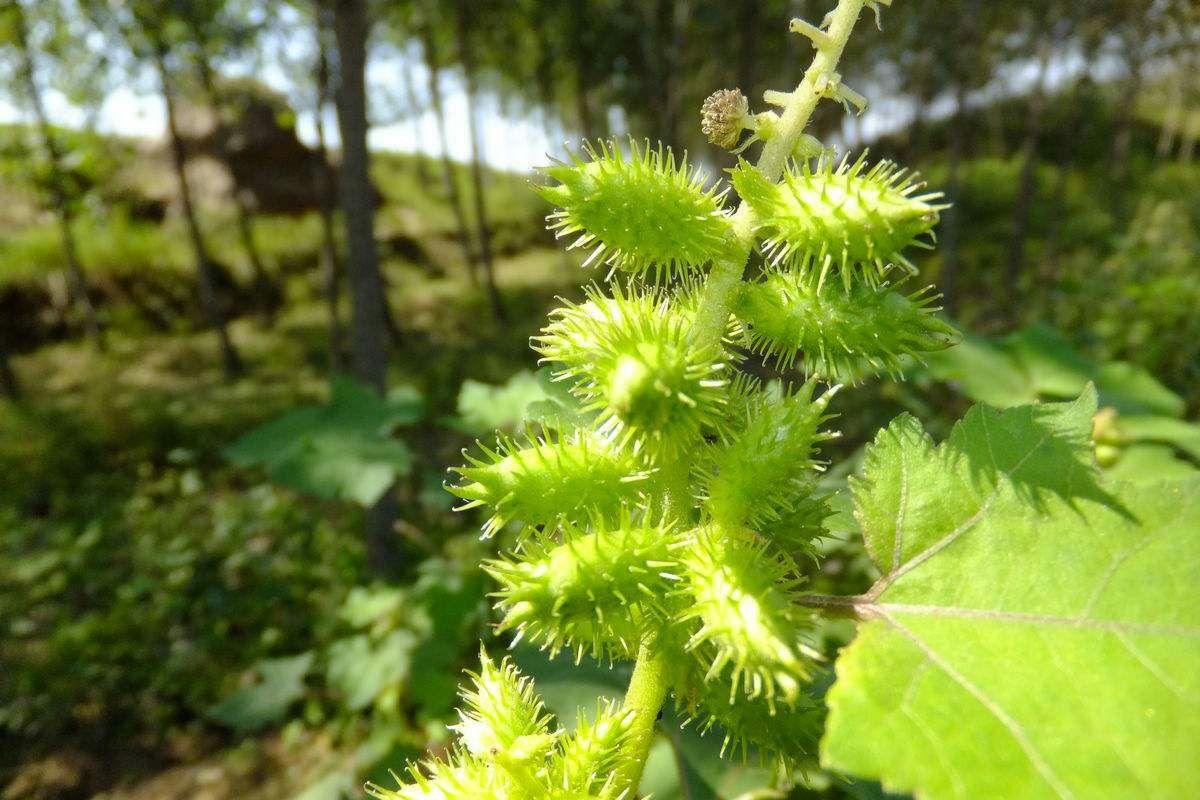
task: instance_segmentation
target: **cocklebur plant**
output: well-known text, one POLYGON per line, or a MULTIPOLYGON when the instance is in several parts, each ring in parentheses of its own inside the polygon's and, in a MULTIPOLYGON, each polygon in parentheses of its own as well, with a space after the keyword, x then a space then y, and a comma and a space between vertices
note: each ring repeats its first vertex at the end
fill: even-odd
MULTIPOLYGON (((889 3, 841 0, 820 26, 793 21, 816 54, 797 88, 763 95, 778 110, 753 113, 740 93, 724 90, 704 104, 702 128, 715 144, 735 150, 746 134, 763 148, 755 165, 742 160, 729 171, 739 204, 666 149, 636 142, 589 145, 576 159, 547 168, 550 228, 587 255, 606 280, 553 313, 532 346, 577 399, 580 408, 536 432, 470 453, 449 491, 489 512, 483 535, 512 532, 512 550, 483 565, 496 582, 497 631, 556 652, 635 665, 622 705, 602 706, 574 731, 563 730, 546 714, 529 680, 484 655, 449 753, 411 768, 409 783, 370 791, 384 800, 560 798, 634 799, 665 701, 703 732, 720 731, 726 754, 755 754, 778 765, 781 778, 816 748, 822 714, 811 686, 818 660, 812 613, 850 614, 861 621, 859 637, 840 657, 821 754, 826 766, 883 780, 888 787, 954 798, 1005 795, 992 764, 944 767, 954 714, 961 713, 987 735, 1008 770, 1024 755, 1031 767, 1014 796, 1089 796, 1032 744, 1060 746, 1077 738, 1030 712, 1050 732, 1025 728, 989 693, 993 679, 1038 692, 1038 680, 1009 666, 998 678, 963 658, 1003 646, 952 626, 989 621, 1107 634, 1116 622, 1087 615, 1106 611, 1104 589, 1132 560, 1084 552, 1096 535, 1116 548, 1144 533, 1127 503, 1096 483, 1089 431, 1095 393, 1067 405, 972 411, 940 448, 907 416, 880 432, 852 489, 856 516, 881 581, 859 598, 804 595, 802 564, 815 556, 831 507, 816 488, 838 389, 871 376, 899 374, 907 361, 954 344, 956 331, 937 317, 933 290, 903 291, 898 286, 913 271, 905 249, 927 245, 944 205, 914 177, 888 163, 837 161, 802 131, 819 100, 827 97, 861 108, 862 97, 844 85, 835 67, 861 13, 889 3), (1051 559, 1059 582, 1103 580, 1080 618, 1047 601, 1037 570, 1005 565, 998 582, 976 563, 1005 551, 996 538, 1013 529, 1026 538, 1043 527, 1055 533, 1051 544, 1018 542, 1026 554, 1057 545, 1071 552, 1051 559), (802 368, 805 381, 761 383, 740 369, 750 353, 783 370, 802 368), (1008 583, 1025 591, 994 606, 969 607, 974 587, 1008 583), (747 282, 742 277, 755 248, 766 262, 747 282), (955 562, 972 545, 982 550, 969 565, 955 562)), ((1200 623, 1135 622, 1117 630, 1131 637, 1167 629, 1200 638, 1200 623)), ((1014 645, 1039 664, 1048 660, 1038 632, 1014 645)), ((1168 684, 1200 689, 1172 664, 1168 684)), ((1200 501, 1192 498, 1182 512, 1200 524, 1200 501)), ((1183 598, 1194 581, 1179 579, 1171 590, 1183 598)), ((1169 724, 1183 717, 1155 708, 1169 724)))
POLYGON ((588 424, 479 448, 450 489, 470 507, 487 506, 486 536, 512 523, 524 526, 515 551, 484 566, 497 582, 498 627, 555 652, 637 662, 624 709, 602 711, 595 728, 553 732, 530 689, 510 665, 485 664, 469 694, 458 747, 448 759, 414 771, 414 783, 397 790, 375 789, 382 797, 633 797, 659 710, 669 691, 701 728, 721 727, 732 750, 754 749, 787 764, 813 743, 812 704, 805 691, 817 653, 808 643, 808 612, 792 600, 801 586, 799 560, 808 557, 830 511, 815 490, 819 443, 836 435, 828 429, 836 381, 897 370, 900 358, 949 345, 954 331, 932 315, 931 295, 904 296, 888 285, 908 264, 901 251, 931 231, 942 205, 890 165, 834 164, 802 129, 820 97, 839 94, 834 67, 865 2, 845 0, 822 28, 809 30, 817 57, 794 92, 768 94, 783 110, 750 115, 748 101, 733 89, 716 93, 703 108, 703 127, 714 142, 734 150, 744 128, 765 145, 757 166, 741 161, 731 181, 744 200, 736 212, 728 209, 728 196, 670 150, 636 142, 588 144, 578 159, 546 169, 550 227, 571 246, 591 249, 586 263, 607 269, 608 288, 590 287, 583 302, 563 305, 532 344, 581 402, 588 424), (801 361, 812 378, 798 387, 762 386, 736 369, 746 350, 761 352, 785 367, 801 361), (759 281, 740 283, 743 265, 759 243, 770 263, 759 281), (577 784, 560 763, 568 751, 596 761, 576 772, 592 777, 577 784))

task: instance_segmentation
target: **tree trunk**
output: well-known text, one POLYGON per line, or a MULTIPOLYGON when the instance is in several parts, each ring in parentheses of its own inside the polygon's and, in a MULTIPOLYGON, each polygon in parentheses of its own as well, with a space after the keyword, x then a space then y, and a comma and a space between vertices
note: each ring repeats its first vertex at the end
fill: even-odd
POLYGON ((1176 137, 1178 136, 1184 120, 1184 110, 1185 96, 1183 84, 1181 79, 1176 79, 1172 83, 1165 116, 1156 148, 1156 156, 1161 159, 1167 158, 1170 154, 1176 137))
MULTIPOLYGON (((255 238, 253 214, 242 193, 235 174, 230 167, 231 186, 230 199, 235 209, 235 219, 241 245, 252 271, 255 300, 259 307, 262 327, 268 328, 273 324, 276 288, 268 275, 265 264, 255 238)), ((201 54, 197 62, 197 69, 207 102, 219 124, 224 122, 223 107, 212 69, 205 56, 201 54)))
MULTIPOLYGON (((1064 159, 1056 165, 1057 172, 1051 196, 1047 237, 1040 279, 1051 288, 1056 287, 1060 274, 1063 223, 1066 218, 1066 199, 1072 164, 1068 159, 1064 159)), ((1097 54, 1096 48, 1085 47, 1083 51, 1083 70, 1072 86, 1066 108, 1064 129, 1070 131, 1078 130, 1083 121, 1080 112, 1083 89, 1091 84, 1091 77, 1097 54)), ((1043 292, 1047 300, 1046 314, 1053 309, 1049 307, 1057 295, 1057 291, 1043 292)))
POLYGON ((83 313, 85 329, 99 351, 105 350, 105 340, 89 292, 89 287, 79 257, 73 229, 73 211, 63 185, 62 154, 45 110, 35 66, 22 5, 17 2, 12 4, 15 11, 15 34, 21 57, 21 68, 27 93, 35 115, 43 146, 51 165, 50 192, 60 231, 63 253, 67 266, 71 292, 83 313))
POLYGON ((573 45, 570 50, 574 57, 574 69, 576 81, 576 104, 581 132, 586 140, 593 141, 605 135, 607 130, 607 122, 595 108, 596 74, 598 67, 594 44, 595 30, 589 19, 589 4, 584 0, 569 0, 568 36, 573 45))
POLYGON ((406 59, 406 66, 400 70, 404 95, 410 114, 409 118, 414 137, 414 148, 413 155, 414 169, 419 185, 423 188, 428 188, 431 182, 424 153, 421 147, 420 105, 411 70, 406 59))
POLYGON ((4 350, 0 348, 0 392, 11 400, 16 401, 21 398, 21 392, 19 382, 11 365, 8 353, 4 350))
POLYGON ((477 264, 473 241, 466 216, 453 163, 450 157, 445 117, 440 84, 440 60, 433 34, 431 21, 425 20, 421 27, 422 47, 428 78, 428 90, 435 117, 440 146, 444 189, 458 228, 460 243, 471 283, 478 286, 477 264))
POLYGON ((1143 43, 1140 32, 1134 34, 1134 41, 1129 45, 1128 74, 1116 111, 1110 159, 1110 169, 1112 180, 1112 190, 1109 197, 1110 207, 1119 219, 1123 217, 1125 196, 1128 182, 1129 162, 1132 145, 1135 109, 1142 87, 1144 76, 1144 61, 1141 50, 1143 43))
POLYGON ((467 92, 469 133, 472 157, 471 169, 476 220, 478 228, 479 254, 484 273, 486 288, 493 315, 497 321, 505 321, 505 310, 495 281, 494 264, 491 246, 490 222, 487 211, 477 107, 478 91, 474 55, 469 26, 470 9, 460 0, 456 17, 456 29, 460 60, 463 66, 467 92))
MULTIPOLYGON (((960 209, 952 205, 944 214, 941 234, 942 265, 938 283, 943 295, 943 306, 947 315, 954 318, 959 264, 960 209)), ((946 193, 952 203, 957 198, 961 188, 960 181, 961 165, 965 149, 964 117, 966 110, 966 93, 965 80, 960 76, 954 84, 955 113, 948 125, 948 140, 946 193)))
MULTIPOLYGON (((953 205, 961 190, 961 167, 967 148, 967 104, 969 89, 978 64, 972 57, 979 39, 977 20, 979 12, 979 0, 970 0, 960 13, 955 27, 946 42, 954 54, 953 89, 955 111, 948 123, 947 183, 946 192, 952 205, 945 213, 942 226, 942 265, 938 282, 943 294, 943 307, 947 316, 954 317, 958 298, 959 244, 961 229, 961 210, 953 205)), ((928 58, 921 58, 917 90, 918 101, 927 104, 932 100, 933 92, 932 82, 934 53, 927 50, 928 58)), ((914 122, 913 138, 909 141, 921 147, 927 134, 922 127, 924 112, 923 107, 914 122)))
MULTIPOLYGON (((339 61, 337 107, 343 154, 341 167, 340 184, 347 245, 347 274, 352 304, 350 335, 354 376, 360 381, 382 394, 386 391, 387 335, 383 289, 374 234, 374 214, 372 186, 369 178, 368 127, 365 73, 368 32, 367 0, 334 0, 334 24, 339 61)), ((376 505, 366 511, 364 532, 369 560, 375 569, 384 575, 396 573, 400 564, 394 541, 394 526, 397 508, 393 494, 390 490, 376 505)))
POLYGON ((336 198, 334 176, 330 164, 324 120, 324 113, 330 102, 330 71, 327 47, 327 34, 331 24, 327 2, 319 2, 316 12, 317 63, 314 75, 317 93, 314 123, 316 131, 318 160, 313 171, 314 189, 319 205, 322 235, 319 257, 319 268, 323 279, 329 326, 329 366, 331 375, 340 373, 345 369, 343 325, 339 308, 341 272, 335 230, 336 198))
MULTIPOLYGON (((1052 288, 1058 279, 1061 250, 1061 233, 1065 217, 1066 193, 1070 175, 1070 165, 1066 163, 1056 165, 1056 175, 1050 202, 1050 210, 1047 221, 1048 229, 1040 279, 1048 287, 1052 288)), ((1047 297, 1053 297, 1055 292, 1047 292, 1047 297)), ((1074 130, 1069 126, 1067 130, 1074 130)))
POLYGON ((1188 164, 1192 161, 1197 142, 1200 138, 1200 116, 1193 116, 1191 122, 1182 138, 1178 159, 1179 163, 1188 164))
POLYGON ((181 207, 191 244, 196 267, 200 300, 209 327, 217 333, 226 377, 232 379, 243 372, 244 365, 229 336, 224 312, 216 292, 216 283, 213 268, 199 225, 186 173, 186 152, 178 129, 173 88, 166 62, 166 48, 159 44, 154 51, 154 61, 165 106, 173 165, 177 180, 181 207))
MULTIPOLYGON (((756 0, 744 0, 739 4, 738 25, 741 40, 738 48, 736 73, 738 86, 747 98, 758 98, 762 95, 758 85, 758 60, 760 52, 758 38, 761 22, 762 4, 756 0)), ((677 23, 681 29, 686 23, 686 17, 677 23)))
MULTIPOLYGON (((681 97, 680 84, 683 72, 681 65, 689 4, 684 0, 657 0, 653 20, 646 26, 651 34, 644 38, 647 43, 646 62, 654 67, 655 73, 653 103, 659 110, 657 117, 657 130, 652 131, 664 145, 678 149, 684 146, 680 136, 681 112, 681 97)), ((750 63, 749 57, 744 57, 741 62, 750 63)))
POLYGON ((1039 46, 1039 63, 1036 84, 1030 99, 1029 113, 1025 138, 1020 151, 1021 165, 1014 211, 1014 220, 1007 267, 1007 283, 1012 297, 1019 295, 1019 285, 1024 264, 1026 245, 1032 205, 1036 187, 1036 169, 1038 162, 1037 146, 1040 138, 1046 99, 1046 81, 1051 52, 1051 44, 1048 36, 1044 36, 1039 46))
POLYGON ((347 274, 353 307, 350 327, 354 374, 360 380, 380 392, 386 389, 387 345, 382 283, 379 269, 374 230, 373 192, 369 177, 369 157, 366 140, 368 128, 365 87, 366 40, 368 33, 366 0, 335 0, 334 23, 339 52, 340 80, 337 96, 337 107, 343 154, 340 179, 342 204, 346 226, 347 274))

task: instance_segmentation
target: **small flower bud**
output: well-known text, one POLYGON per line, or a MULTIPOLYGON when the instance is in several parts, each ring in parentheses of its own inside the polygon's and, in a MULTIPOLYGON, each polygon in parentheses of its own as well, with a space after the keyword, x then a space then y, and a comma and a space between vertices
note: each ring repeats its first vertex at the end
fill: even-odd
POLYGON ((728 149, 735 146, 742 130, 747 127, 748 117, 748 102, 738 88, 718 90, 708 97, 701 106, 701 128, 708 141, 716 146, 728 149))

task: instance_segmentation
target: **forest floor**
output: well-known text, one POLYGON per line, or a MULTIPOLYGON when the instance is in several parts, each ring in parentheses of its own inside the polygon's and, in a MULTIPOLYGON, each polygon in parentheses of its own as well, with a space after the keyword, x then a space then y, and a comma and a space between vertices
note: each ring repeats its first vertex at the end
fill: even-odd
MULTIPOLYGON (((9 465, 15 510, 34 527, 76 524, 68 518, 105 518, 130 504, 153 474, 183 456, 213 494, 246 492, 245 478, 231 477, 220 452, 245 431, 297 405, 322 400, 328 389, 329 360, 326 310, 310 276, 286 279, 287 302, 269 327, 249 315, 232 321, 230 334, 247 361, 247 374, 231 382, 222 378, 215 336, 207 331, 125 334, 114 331, 103 354, 81 339, 50 344, 13 360, 26 394, 22 404, 0 404, 0 464, 9 465)), ((424 460, 443 463, 465 443, 462 432, 444 429, 435 421, 453 414, 463 379, 501 383, 516 371, 535 366, 528 344, 557 294, 577 295, 581 276, 576 260, 539 246, 497 259, 496 275, 508 316, 504 323, 493 319, 483 291, 460 270, 435 271, 397 256, 384 260, 391 308, 399 330, 392 351, 392 385, 412 385, 425 395, 433 422, 424 460)), ((176 756, 117 766, 76 747, 47 751, 12 770, 0 794, 6 800, 93 796, 107 800, 264 799, 297 796, 346 755, 321 729, 227 740, 185 726, 168 749, 176 756)), ((342 527, 351 524, 345 513, 323 506, 320 513, 342 527)), ((104 554, 119 563, 122 554, 104 554)))

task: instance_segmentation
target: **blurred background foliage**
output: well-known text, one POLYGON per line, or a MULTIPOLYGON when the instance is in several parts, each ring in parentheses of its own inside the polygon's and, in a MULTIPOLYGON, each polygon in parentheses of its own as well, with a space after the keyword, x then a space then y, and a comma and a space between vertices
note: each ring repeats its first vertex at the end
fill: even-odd
MULTIPOLYGON (((568 157, 560 142, 628 135, 665 141, 721 180, 730 158, 702 142, 697 109, 711 91, 737 85, 752 100, 797 80, 810 55, 806 42, 785 32, 790 16, 818 21, 831 4, 805 0, 560 0, 124 0, 7 0, 0 12, 0 240, 0 798, 359 798, 362 783, 446 743, 460 669, 474 663, 479 640, 496 650, 479 561, 507 541, 479 542, 472 514, 452 514, 443 471, 473 439, 578 413, 526 348, 558 294, 577 298, 588 274, 545 233, 535 174, 494 166, 532 130, 550 143, 548 157, 568 157), (141 137, 111 134, 112 98, 123 92, 164 104, 163 125, 141 137), (409 126, 415 151, 355 150, 372 126, 409 126)), ((1188 0, 896 0, 877 31, 863 24, 844 61, 844 79, 873 101, 865 116, 822 107, 812 132, 844 153, 864 148, 917 169, 954 204, 939 227, 940 247, 917 262, 923 279, 945 292, 945 313, 969 333, 960 347, 837 402, 844 437, 828 448, 827 489, 842 486, 864 441, 903 409, 940 433, 974 400, 998 406, 1071 397, 1094 381, 1104 407, 1094 423, 1098 460, 1112 476, 1134 481, 1194 470, 1200 459, 1200 87, 1200 13, 1188 0)), ((762 768, 719 761, 720 739, 667 721, 643 787, 657 798, 778 797, 762 768)), ((620 666, 566 663, 517 649, 553 711, 566 717, 625 686, 620 666)), ((809 581, 817 591, 857 592, 873 579, 843 502, 809 581)), ((813 760, 790 797, 884 797, 879 788, 822 772, 813 760)), ((849 622, 820 623, 828 655, 853 635, 849 622)))

